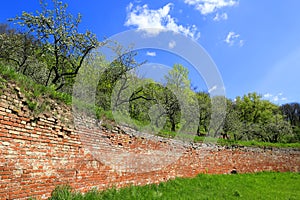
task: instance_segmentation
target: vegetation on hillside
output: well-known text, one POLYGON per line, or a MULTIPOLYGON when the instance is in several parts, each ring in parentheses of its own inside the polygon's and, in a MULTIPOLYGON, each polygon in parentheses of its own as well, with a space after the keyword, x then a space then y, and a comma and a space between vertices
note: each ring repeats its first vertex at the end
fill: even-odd
MULTIPOLYGON (((220 134, 228 141, 244 141, 278 143, 296 143, 300 141, 300 103, 291 103, 280 106, 274 104, 256 93, 250 93, 232 100, 221 97, 212 97, 206 92, 197 92, 191 89, 191 85, 188 76, 188 70, 180 64, 175 64, 172 70, 166 75, 164 84, 156 83, 152 80, 139 78, 134 71, 142 64, 135 60, 136 53, 127 48, 119 46, 116 41, 99 41, 94 34, 88 31, 80 33, 78 29, 82 16, 73 17, 67 10, 67 5, 57 0, 53 0, 53 9, 48 9, 45 4, 41 3, 42 11, 35 14, 25 12, 11 20, 18 23, 23 29, 14 29, 5 24, 0 24, 0 69, 1 77, 0 82, 10 79, 18 80, 24 89, 32 90, 33 94, 30 98, 33 109, 37 109, 34 103, 34 97, 43 94, 58 98, 70 104, 75 79, 79 73, 83 72, 89 75, 78 81, 87 88, 91 87, 96 82, 96 91, 90 90, 95 93, 95 107, 97 116, 101 118, 105 113, 108 118, 119 116, 121 120, 143 128, 156 134, 168 137, 174 137, 182 133, 186 133, 190 135, 197 141, 206 136, 214 137, 220 134), (213 111, 212 102, 217 99, 226 103, 226 116, 221 116, 217 126, 211 124, 213 111), (103 56, 91 51, 101 46, 106 46, 115 51, 117 56, 113 62, 108 63, 103 56)), ((82 94, 89 98, 92 94, 87 93, 82 94)))

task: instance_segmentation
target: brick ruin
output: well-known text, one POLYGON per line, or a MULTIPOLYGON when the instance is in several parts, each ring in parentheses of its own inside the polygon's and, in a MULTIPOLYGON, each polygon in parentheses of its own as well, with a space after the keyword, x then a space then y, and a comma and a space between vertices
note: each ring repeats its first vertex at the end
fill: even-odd
POLYGON ((32 197, 43 199, 49 197, 56 185, 68 184, 77 190, 85 192, 95 187, 102 189, 113 187, 123 187, 129 185, 142 185, 161 182, 177 177, 193 177, 200 173, 213 173, 218 174, 229 173, 234 168, 240 173, 266 171, 278 171, 283 172, 287 171, 300 172, 300 149, 275 148, 231 147, 224 147, 212 144, 188 144, 157 137, 150 138, 144 135, 140 135, 132 129, 124 126, 116 126, 109 129, 93 121, 91 126, 87 126, 87 118, 81 116, 74 117, 69 107, 50 100, 47 109, 41 113, 33 113, 28 107, 28 102, 25 96, 15 84, 7 83, 0 97, 0 199, 25 199, 32 197), (78 122, 76 127, 73 122, 74 120, 78 122))

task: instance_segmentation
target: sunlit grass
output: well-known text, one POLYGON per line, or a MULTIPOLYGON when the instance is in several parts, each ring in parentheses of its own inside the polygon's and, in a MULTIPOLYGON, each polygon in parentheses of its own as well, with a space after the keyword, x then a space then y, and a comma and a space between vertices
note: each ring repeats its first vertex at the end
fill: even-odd
MULTIPOLYGON (((30 78, 22 74, 15 71, 13 67, 5 66, 0 63, 0 89, 3 89, 6 85, 8 81, 16 83, 20 88, 21 92, 26 95, 26 101, 29 109, 38 113, 42 112, 44 110, 49 106, 47 101, 39 102, 38 98, 48 99, 46 98, 57 100, 62 102, 68 105, 74 104, 77 108, 92 112, 98 119, 105 119, 111 122, 113 121, 122 122, 126 124, 131 125, 138 130, 148 132, 160 136, 168 138, 187 139, 185 140, 196 142, 209 142, 216 143, 222 145, 232 146, 236 145, 243 146, 270 147, 283 147, 300 148, 300 143, 273 143, 254 141, 240 141, 228 140, 212 138, 201 136, 192 135, 169 131, 164 129, 162 130, 152 130, 151 127, 149 129, 149 122, 145 122, 137 120, 131 119, 130 117, 110 111, 106 111, 99 107, 95 105, 89 105, 85 102, 73 100, 71 95, 66 93, 55 91, 55 87, 48 87, 38 84, 30 78)), ((0 96, 3 91, 0 90, 0 96)))
POLYGON ((157 185, 153 184, 144 186, 132 186, 120 189, 112 189, 101 191, 93 190, 83 195, 71 189, 69 186, 59 187, 53 192, 51 199, 55 200, 70 199, 113 199, 118 200, 137 199, 141 200, 156 199, 239 199, 272 199, 270 200, 277 199, 300 199, 300 173, 286 173, 264 172, 263 173, 249 174, 225 175, 213 175, 201 174, 194 178, 178 178, 157 185))
MULTIPOLYGON (((29 101, 33 101, 38 98, 43 96, 44 97, 49 97, 53 99, 61 101, 68 105, 71 105, 72 99, 71 95, 64 93, 56 91, 54 87, 47 87, 43 85, 37 83, 29 77, 15 71, 13 67, 5 66, 4 66, 0 64, 0 83, 2 83, 2 85, 8 81, 15 82, 20 89, 26 96, 28 100, 29 101)), ((36 102, 30 102, 34 104, 36 102)))

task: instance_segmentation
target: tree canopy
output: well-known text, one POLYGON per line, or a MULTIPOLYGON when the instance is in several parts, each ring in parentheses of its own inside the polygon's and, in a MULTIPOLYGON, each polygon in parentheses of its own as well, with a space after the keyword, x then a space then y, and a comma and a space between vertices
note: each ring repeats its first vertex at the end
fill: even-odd
MULTIPOLYGON (((236 140, 255 140, 267 142, 300 142, 300 103, 290 103, 279 106, 265 99, 260 95, 254 92, 238 97, 234 101, 222 96, 212 97, 206 92, 196 92, 191 89, 188 69, 180 64, 174 64, 172 68, 164 78, 165 83, 157 83, 151 79, 142 79, 137 76, 134 70, 145 62, 136 62, 137 53, 119 45, 115 42, 112 48, 118 56, 110 63, 103 56, 91 51, 103 45, 107 45, 107 41, 100 42, 92 32, 86 31, 81 34, 78 27, 81 21, 80 13, 75 17, 67 11, 67 5, 57 0, 52 0, 53 5, 50 10, 45 2, 41 0, 41 10, 34 14, 25 12, 11 20, 23 27, 22 31, 10 28, 8 24, 0 24, 0 62, 29 77, 38 83, 71 94, 75 78, 83 67, 88 76, 79 81, 87 88, 92 88, 96 84, 95 99, 97 109, 107 113, 116 111, 137 123, 156 131, 165 131, 173 133, 187 133, 193 136, 216 136, 220 133, 225 134, 230 138, 236 140), (226 117, 224 110, 226 106, 226 117)), ((90 94, 81 94, 89 97, 90 94)))
POLYGON ((32 34, 42 45, 39 49, 39 56, 46 60, 47 70, 48 68, 47 78, 44 84, 48 85, 51 83, 57 85, 57 90, 63 87, 66 83, 68 81, 76 75, 81 67, 84 60, 92 49, 104 44, 98 41, 95 35, 89 31, 83 33, 79 33, 78 27, 81 21, 81 16, 80 14, 76 17, 67 12, 67 6, 68 5, 56 0, 52 0, 54 9, 48 9, 45 2, 41 1, 42 12, 37 11, 35 15, 24 11, 21 16, 18 16, 11 20, 18 22, 18 24, 26 28, 28 34, 32 34))

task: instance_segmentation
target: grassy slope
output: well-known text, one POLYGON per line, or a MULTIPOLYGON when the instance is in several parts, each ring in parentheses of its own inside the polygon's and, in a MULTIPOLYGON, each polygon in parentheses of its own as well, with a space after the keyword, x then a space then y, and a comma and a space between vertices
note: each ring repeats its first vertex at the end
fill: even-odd
MULTIPOLYGON (((28 77, 27 77, 22 74, 16 72, 13 68, 1 65, 0 62, 0 96, 3 88, 6 87, 6 82, 12 82, 16 83, 16 85, 20 87, 21 91, 26 95, 29 108, 37 113, 44 112, 45 108, 46 101, 42 102, 43 103, 39 102, 39 98, 47 99, 47 98, 56 100, 57 101, 62 102, 68 105, 72 105, 72 97, 67 94, 58 92, 54 90, 54 87, 47 87, 40 85, 36 83, 28 77)), ((219 139, 218 142, 221 145, 225 145, 230 146, 234 145, 245 146, 270 147, 287 147, 300 148, 300 143, 269 143, 253 141, 231 141, 219 139)), ((105 112, 100 109, 96 110, 96 115, 100 117, 100 118, 104 116, 106 118, 113 120, 113 115, 109 112, 105 112)), ((171 136, 175 136, 175 133, 168 131, 162 131, 159 135, 167 137, 171 136)), ((206 138, 196 136, 194 139, 195 142, 201 142, 206 138)))
MULTIPOLYGON (((5 87, 7 82, 14 83, 19 87, 21 91, 32 104, 37 103, 38 99, 41 98, 47 99, 45 98, 52 99, 62 102, 68 105, 71 105, 72 101, 72 99, 70 95, 63 93, 62 93, 55 91, 54 87, 48 87, 38 84, 28 77, 20 73, 18 73, 11 67, 4 66, 0 64, 0 89, 1 89, 5 87)), ((36 107, 36 108, 32 108, 33 110, 37 108, 39 107, 36 107)), ((1 90, 0 90, 0 96, 1 94, 1 90)))
POLYGON ((187 179, 179 178, 158 185, 136 186, 127 187, 119 190, 113 189, 107 190, 102 192, 92 191, 84 195, 77 193, 70 194, 67 190, 58 190, 53 194, 52 199, 104 199, 127 200, 136 199, 140 200, 147 199, 225 199, 272 199, 300 199, 300 173, 282 173, 262 172, 264 173, 250 174, 226 175, 211 175, 201 174, 194 178, 187 179))

